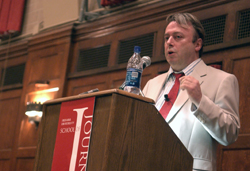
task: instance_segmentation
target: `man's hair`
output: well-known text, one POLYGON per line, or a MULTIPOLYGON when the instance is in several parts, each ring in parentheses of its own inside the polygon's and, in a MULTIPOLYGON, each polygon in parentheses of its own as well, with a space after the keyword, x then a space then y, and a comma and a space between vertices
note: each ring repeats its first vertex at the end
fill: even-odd
POLYGON ((173 21, 177 22, 180 25, 184 27, 188 25, 190 23, 193 27, 196 32, 195 34, 194 32, 193 43, 196 42, 197 39, 200 38, 202 39, 202 46, 199 52, 199 57, 201 57, 203 52, 203 45, 205 34, 204 28, 203 27, 199 20, 196 17, 189 13, 173 13, 175 14, 170 14, 166 19, 167 25, 167 27, 169 23, 173 21))

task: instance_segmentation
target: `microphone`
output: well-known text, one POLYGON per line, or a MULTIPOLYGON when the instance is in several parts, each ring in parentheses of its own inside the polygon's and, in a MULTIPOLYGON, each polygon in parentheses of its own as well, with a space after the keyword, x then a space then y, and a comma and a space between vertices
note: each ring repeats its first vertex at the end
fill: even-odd
POLYGON ((151 58, 148 56, 143 56, 142 59, 143 65, 143 69, 144 69, 149 66, 151 65, 151 58))
POLYGON ((169 96, 168 98, 168 94, 166 94, 164 95, 165 101, 170 101, 169 96))
POLYGON ((170 102, 173 106, 173 104, 169 98, 167 93, 166 95, 165 93, 164 97, 165 101, 170 102))
MULTIPOLYGON (((142 60, 143 64, 143 69, 151 65, 151 58, 148 56, 143 56, 141 60, 142 60)), ((125 86, 125 80, 123 83, 119 88, 119 89, 123 90, 125 86)))
POLYGON ((87 94, 95 92, 98 92, 100 90, 97 88, 90 90, 89 91, 78 94, 79 95, 87 94))

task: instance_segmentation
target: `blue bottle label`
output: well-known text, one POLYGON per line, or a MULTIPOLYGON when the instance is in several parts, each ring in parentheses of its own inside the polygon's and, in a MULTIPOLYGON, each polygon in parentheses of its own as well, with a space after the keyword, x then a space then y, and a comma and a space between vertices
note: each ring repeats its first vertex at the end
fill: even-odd
POLYGON ((139 88, 140 88, 141 74, 142 71, 138 69, 130 68, 127 69, 126 79, 125 86, 133 86, 139 88))

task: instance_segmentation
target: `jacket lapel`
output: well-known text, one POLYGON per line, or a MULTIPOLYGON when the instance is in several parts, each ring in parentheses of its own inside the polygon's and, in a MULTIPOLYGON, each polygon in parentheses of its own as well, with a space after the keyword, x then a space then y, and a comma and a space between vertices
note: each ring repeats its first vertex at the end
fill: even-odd
POLYGON ((156 78, 155 82, 156 83, 152 85, 155 87, 150 90, 156 90, 154 91, 146 92, 148 93, 147 96, 148 97, 154 100, 155 101, 157 101, 157 99, 160 93, 165 82, 168 77, 169 73, 168 72, 164 74, 163 74, 156 78))
POLYGON ((184 90, 180 90, 179 94, 170 111, 166 119, 166 122, 169 122, 178 112, 181 108, 186 102, 188 99, 189 98, 187 93, 186 90, 182 91, 184 90))
MULTIPOLYGON (((178 112, 187 101, 189 98, 188 94, 186 90, 180 90, 180 91, 175 102, 174 103, 165 121, 169 123, 171 120, 178 112)), ((190 75, 199 81, 200 85, 202 85, 207 74, 206 71, 206 67, 207 67, 205 63, 204 63, 202 59, 197 65, 193 71, 190 75)))

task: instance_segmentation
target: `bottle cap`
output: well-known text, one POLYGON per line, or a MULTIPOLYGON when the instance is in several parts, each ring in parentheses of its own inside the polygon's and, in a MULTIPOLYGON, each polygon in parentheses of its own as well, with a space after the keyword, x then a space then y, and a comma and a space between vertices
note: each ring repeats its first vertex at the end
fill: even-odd
POLYGON ((134 49, 135 54, 136 53, 140 53, 141 51, 141 50, 140 46, 135 46, 134 49))

